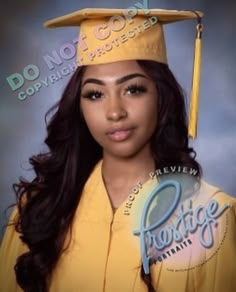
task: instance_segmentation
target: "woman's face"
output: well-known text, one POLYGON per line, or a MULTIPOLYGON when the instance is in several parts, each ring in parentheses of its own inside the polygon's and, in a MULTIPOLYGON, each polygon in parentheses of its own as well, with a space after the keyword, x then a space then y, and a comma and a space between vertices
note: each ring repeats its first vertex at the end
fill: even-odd
POLYGON ((155 130, 157 121, 157 92, 155 84, 140 67, 136 61, 124 61, 100 65, 92 65, 87 67, 82 79, 81 92, 81 109, 86 123, 93 137, 102 146, 104 155, 108 154, 113 156, 125 158, 132 157, 143 151, 150 151, 150 139, 155 130))

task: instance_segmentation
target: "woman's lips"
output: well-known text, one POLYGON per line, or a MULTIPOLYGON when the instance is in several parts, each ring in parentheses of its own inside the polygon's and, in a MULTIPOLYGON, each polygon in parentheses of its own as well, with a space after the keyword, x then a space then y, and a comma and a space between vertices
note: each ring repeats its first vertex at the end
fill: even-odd
POLYGON ((107 134, 108 136, 112 141, 119 142, 123 141, 129 138, 133 132, 134 129, 132 128, 128 129, 120 129, 109 131, 107 134))

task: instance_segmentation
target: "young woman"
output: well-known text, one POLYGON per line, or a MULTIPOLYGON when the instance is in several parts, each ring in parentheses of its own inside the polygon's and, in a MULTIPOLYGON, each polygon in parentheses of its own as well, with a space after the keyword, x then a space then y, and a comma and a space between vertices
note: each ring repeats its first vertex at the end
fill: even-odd
MULTIPOLYGON (((192 168, 198 171, 197 180, 201 183, 201 169, 195 158, 195 152, 188 144, 188 133, 184 97, 181 89, 166 63, 149 58, 145 59, 140 51, 132 56, 125 50, 127 58, 122 55, 122 46, 119 60, 112 61, 108 58, 98 64, 79 66, 69 82, 60 101, 48 114, 53 114, 47 126, 48 135, 45 142, 49 148, 48 152, 31 157, 30 161, 36 173, 36 178, 32 182, 22 181, 14 186, 18 200, 11 219, 13 224, 8 226, 1 246, 0 259, 1 266, 0 275, 1 291, 8 292, 25 291, 29 292, 100 291, 112 292, 121 291, 159 291, 163 292, 172 291, 234 291, 236 287, 234 274, 236 258, 235 200, 202 181, 202 188, 207 200, 214 197, 220 205, 228 203, 222 215, 213 203, 206 209, 201 209, 212 223, 219 223, 220 228, 214 236, 215 253, 197 255, 196 258, 204 257, 196 263, 190 265, 197 252, 189 247, 189 267, 184 269, 173 271, 168 268, 168 259, 149 261, 150 273, 146 272, 142 262, 143 258, 139 240, 133 233, 132 222, 138 201, 148 196, 157 182, 148 175, 162 168, 175 166, 192 168), (132 190, 137 196, 131 196, 132 190), (223 263, 227 263, 227 272, 223 263), (220 221, 215 221, 221 214, 220 221)), ((199 214, 198 225, 208 223, 199 214)), ((205 229, 210 230, 212 224, 207 224, 205 229)), ((176 244, 181 242, 176 239, 176 244)))

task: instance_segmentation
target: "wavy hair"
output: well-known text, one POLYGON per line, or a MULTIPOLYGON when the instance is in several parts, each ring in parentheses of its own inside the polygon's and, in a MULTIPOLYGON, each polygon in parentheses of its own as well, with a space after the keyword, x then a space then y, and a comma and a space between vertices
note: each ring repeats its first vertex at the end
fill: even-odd
MULTIPOLYGON (((45 118, 47 126, 47 136, 44 143, 49 147, 47 152, 32 156, 29 160, 35 173, 35 178, 30 182, 20 178, 20 182, 13 185, 17 198, 18 215, 15 227, 16 231, 20 233, 21 240, 28 246, 29 251, 19 256, 15 266, 16 279, 20 287, 26 292, 47 292, 53 271, 61 255, 68 245, 65 248, 65 239, 68 233, 71 234, 72 222, 75 212, 78 207, 83 188, 95 165, 102 157, 102 148, 92 137, 81 114, 80 103, 81 80, 86 67, 79 67, 73 75, 66 87, 60 101, 47 112, 45 118), (51 116, 47 122, 49 115, 51 116)), ((138 60, 140 66, 156 84, 158 95, 158 118, 156 130, 152 138, 151 145, 153 156, 158 167, 162 167, 175 164, 194 167, 201 175, 201 169, 195 158, 196 154, 188 144, 188 135, 184 96, 181 88, 167 65, 152 61, 138 60)), ((152 285, 151 275, 145 275, 142 267, 140 275, 147 287, 149 292, 155 291, 152 285)))

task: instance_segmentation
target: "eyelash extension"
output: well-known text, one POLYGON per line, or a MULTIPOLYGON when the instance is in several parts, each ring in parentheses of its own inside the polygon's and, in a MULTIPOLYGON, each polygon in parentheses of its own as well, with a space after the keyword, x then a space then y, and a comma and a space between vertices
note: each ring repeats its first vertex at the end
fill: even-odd
POLYGON ((93 100, 95 100, 101 98, 101 96, 104 94, 100 91, 96 90, 91 90, 87 92, 86 93, 81 95, 83 98, 87 98, 93 100), (95 95, 99 95, 100 96, 97 96, 95 95), (95 98, 93 97, 95 96, 95 98))
MULTIPOLYGON (((125 88, 125 92, 131 91, 131 95, 139 95, 139 94, 147 92, 147 88, 145 86, 136 84, 132 84, 125 88)), ((104 93, 98 90, 91 90, 87 92, 86 93, 81 95, 83 98, 87 98, 92 100, 96 100, 102 97, 103 94, 104 93)))
POLYGON ((132 92, 133 90, 133 93, 130 94, 134 94, 136 95, 147 92, 147 88, 145 86, 136 84, 132 84, 128 86, 125 90, 127 93, 127 91, 131 91, 132 92))

